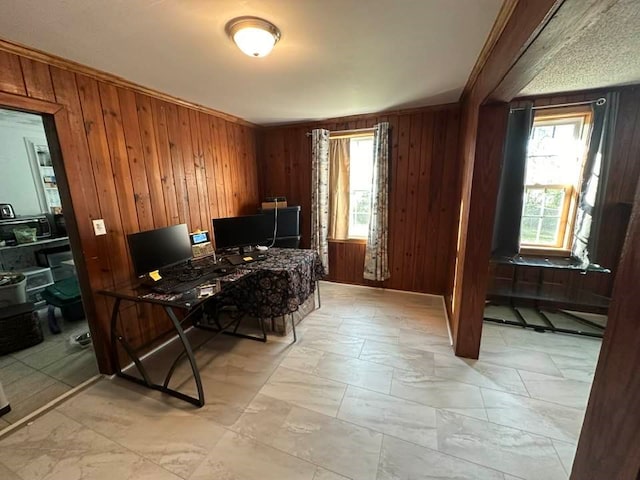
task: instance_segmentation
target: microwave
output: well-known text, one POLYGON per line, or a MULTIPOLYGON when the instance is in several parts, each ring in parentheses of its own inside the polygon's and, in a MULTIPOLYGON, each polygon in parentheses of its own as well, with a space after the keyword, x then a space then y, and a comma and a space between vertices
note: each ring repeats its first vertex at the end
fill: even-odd
POLYGON ((4 241, 6 246, 16 245, 17 241, 14 234, 14 229, 26 227, 27 228, 34 228, 36 231, 36 239, 38 240, 47 239, 52 237, 52 231, 51 224, 48 218, 45 214, 40 215, 28 216, 20 216, 10 219, 4 219, 0 220, 0 242, 4 241))

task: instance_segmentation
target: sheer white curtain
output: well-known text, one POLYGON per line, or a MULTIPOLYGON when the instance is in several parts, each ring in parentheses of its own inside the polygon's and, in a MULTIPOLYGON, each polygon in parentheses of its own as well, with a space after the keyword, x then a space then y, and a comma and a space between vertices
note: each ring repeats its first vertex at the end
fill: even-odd
POLYGON ((388 205, 389 161, 389 122, 381 122, 374 127, 374 145, 373 172, 371 196, 371 214, 366 248, 364 270, 364 278, 376 281, 384 281, 390 277, 388 262, 388 205))
POLYGON ((311 197, 311 247, 317 251, 324 266, 326 275, 329 273, 328 244, 329 202, 329 130, 321 129, 314 129, 312 132, 312 174, 311 197))

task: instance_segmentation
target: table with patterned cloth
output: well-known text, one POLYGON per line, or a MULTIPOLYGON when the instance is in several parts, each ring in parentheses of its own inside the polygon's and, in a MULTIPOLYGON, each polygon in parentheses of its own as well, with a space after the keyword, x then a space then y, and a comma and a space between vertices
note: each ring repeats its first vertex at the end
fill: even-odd
POLYGON ((266 259, 244 265, 239 268, 251 271, 255 274, 245 277, 227 296, 236 304, 241 306, 246 313, 252 316, 265 319, 283 316, 296 312, 303 303, 314 294, 317 280, 321 279, 325 273, 324 268, 316 251, 307 249, 292 249, 270 248, 266 259))

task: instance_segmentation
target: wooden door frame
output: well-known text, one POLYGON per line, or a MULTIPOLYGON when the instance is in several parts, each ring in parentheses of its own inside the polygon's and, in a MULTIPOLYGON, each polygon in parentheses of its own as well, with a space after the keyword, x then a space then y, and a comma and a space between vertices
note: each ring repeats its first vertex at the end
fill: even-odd
POLYGON ((74 257, 75 267, 77 272, 85 314, 92 337, 96 357, 101 371, 109 371, 111 360, 108 345, 108 340, 102 336, 96 323, 97 316, 96 307, 80 233, 69 185, 64 159, 71 158, 73 150, 73 136, 66 108, 60 104, 4 92, 0 92, 0 107, 41 115, 53 165, 56 173, 56 178, 60 195, 64 208, 65 223, 72 251, 77 253, 74 257))

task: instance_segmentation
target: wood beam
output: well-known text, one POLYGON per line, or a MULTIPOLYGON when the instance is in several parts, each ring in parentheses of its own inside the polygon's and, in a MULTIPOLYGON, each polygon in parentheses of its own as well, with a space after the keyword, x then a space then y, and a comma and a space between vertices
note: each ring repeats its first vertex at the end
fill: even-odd
POLYGON ((509 71, 489 97, 489 101, 509 101, 517 96, 534 78, 540 74, 558 52, 569 45, 579 40, 583 32, 589 29, 606 15, 607 11, 621 0, 565 0, 544 28, 509 71))
POLYGON ((640 395, 640 376, 637 369, 640 364, 640 322, 637 317, 640 310, 640 297, 637 293, 637 286, 640 280, 640 191, 637 187, 629 226, 616 276, 607 325, 571 475, 571 480, 596 480, 605 479, 636 480, 640 474, 640 411, 636 402, 640 395))

